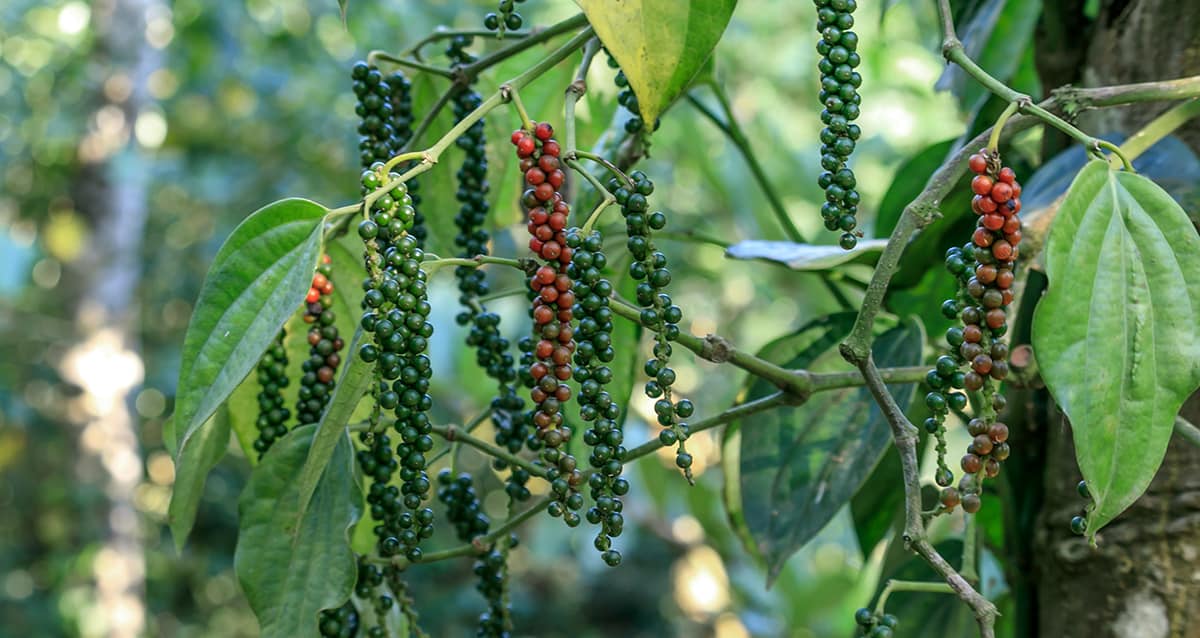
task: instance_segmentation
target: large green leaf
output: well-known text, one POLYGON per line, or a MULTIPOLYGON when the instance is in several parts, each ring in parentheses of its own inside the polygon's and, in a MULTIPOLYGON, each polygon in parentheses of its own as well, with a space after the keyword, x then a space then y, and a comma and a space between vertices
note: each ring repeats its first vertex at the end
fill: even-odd
POLYGON ((277 201, 253 213, 235 229, 217 254, 204 283, 184 340, 173 427, 167 432, 166 445, 175 455, 177 478, 169 511, 170 524, 177 544, 182 546, 191 527, 207 473, 220 457, 209 433, 204 433, 204 445, 193 439, 208 425, 214 412, 250 373, 283 324, 304 299, 321 249, 322 221, 327 212, 321 205, 301 198, 277 201))
POLYGON ((637 98, 643 119, 650 125, 685 90, 703 66, 723 34, 735 7, 737 0, 706 0, 702 2, 681 2, 677 0, 577 0, 602 43, 620 64, 637 98))
POLYGON ((1090 537, 1142 495, 1160 465, 1173 429, 1174 419, 1184 400, 1200 385, 1200 332, 1195 319, 1200 307, 1200 238, 1183 209, 1153 182, 1137 174, 1113 171, 1103 162, 1093 162, 1081 169, 1059 210, 1047 240, 1045 264, 1050 287, 1035 311, 1032 339, 1043 377, 1055 400, 1071 421, 1077 459, 1095 503, 1087 518, 1090 537))
MULTIPOLYGON (((865 387, 853 387, 816 393, 802 406, 781 408, 753 418, 749 423, 733 422, 726 430, 724 449, 737 448, 737 463, 725 462, 727 506, 743 540, 752 539, 748 550, 766 560, 769 581, 777 576, 788 558, 818 533, 855 494, 889 447, 891 430, 865 387), (736 490, 727 488, 736 483, 736 490)), ((794 334, 770 343, 758 355, 789 368, 804 368, 818 372, 846 370, 836 346, 853 325, 854 313, 843 313, 812 322, 794 334)), ((877 337, 872 353, 879 366, 919 365, 925 336, 918 321, 909 320, 877 337)), ((745 393, 745 400, 757 399, 776 390, 770 383, 755 378, 745 393)), ((888 389, 900 405, 905 406, 911 401, 914 383, 888 389)))
POLYGON ((361 492, 354 479, 352 446, 347 434, 341 435, 307 512, 302 514, 298 508, 299 489, 296 479, 313 439, 315 426, 298 427, 273 445, 253 473, 239 501, 239 533, 234 559, 235 572, 257 617, 264 637, 295 638, 318 635, 318 615, 320 611, 340 606, 351 596, 357 573, 356 561, 349 544, 349 531, 361 514, 361 492))
MULTIPOLYGON (((329 256, 335 270, 331 280, 335 285, 329 310, 334 313, 336 326, 342 339, 348 339, 356 330, 361 311, 361 302, 364 292, 361 286, 362 242, 354 233, 324 244, 324 254, 329 256)), ((258 463, 258 452, 252 447, 259 434, 256 422, 258 412, 257 395, 261 389, 256 374, 250 374, 226 400, 229 410, 225 412, 230 421, 230 426, 244 453, 252 465, 258 463)), ((299 309, 286 322, 284 343, 289 363, 288 371, 293 381, 300 376, 300 366, 310 355, 310 345, 307 340, 307 334, 311 326, 303 321, 303 309, 299 309)), ((294 382, 282 389, 284 404, 292 412, 298 400, 299 383, 294 382)), ((344 349, 341 353, 344 360, 346 353, 344 349)))
POLYGON ((854 522, 855 531, 862 553, 869 556, 877 544, 884 539, 898 517, 903 518, 903 503, 904 499, 903 484, 896 479, 902 475, 902 468, 898 452, 893 449, 887 451, 870 475, 851 500, 851 511, 854 522))

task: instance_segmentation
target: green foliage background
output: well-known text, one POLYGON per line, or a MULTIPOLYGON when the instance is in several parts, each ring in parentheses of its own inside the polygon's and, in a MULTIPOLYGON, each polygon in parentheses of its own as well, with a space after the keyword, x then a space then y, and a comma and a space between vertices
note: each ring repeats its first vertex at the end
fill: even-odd
MULTIPOLYGON (((163 59, 150 81, 151 105, 133 121, 116 120, 100 108, 102 95, 120 94, 123 80, 106 73, 86 2, 7 0, 0 9, 0 620, 0 636, 102 636, 93 584, 102 569, 106 503, 101 478, 87 470, 78 406, 81 390, 63 378, 64 356, 77 340, 79 286, 70 267, 89 255, 96 232, 77 198, 95 176, 80 161, 97 134, 109 132, 119 141, 104 159, 105 175, 116 182, 145 180, 150 215, 140 244, 136 331, 144 381, 128 399, 139 418, 141 482, 135 495, 146 562, 145 612, 150 636, 254 636, 258 630, 232 571, 237 499, 250 467, 235 449, 210 478, 191 543, 180 558, 164 525, 172 473, 160 432, 171 407, 184 331, 205 270, 221 242, 247 213, 284 196, 303 196, 335 206, 356 197, 357 159, 348 66, 371 48, 397 49, 440 24, 475 28, 494 2, 352 1, 346 29, 331 0, 177 1, 154 5, 148 38, 163 59)), ((742 550, 721 509, 720 432, 707 432, 688 444, 697 458, 698 486, 689 490, 665 458, 636 464, 621 569, 604 568, 585 533, 569 533, 550 519, 530 525, 512 562, 517 626, 537 636, 848 635, 853 609, 869 600, 884 564, 882 546, 861 548, 847 508, 784 568, 772 590, 764 589, 765 570, 742 550)), ((809 238, 830 239, 819 231, 815 57, 810 3, 776 0, 740 7, 716 53, 716 73, 793 218, 809 238)), ((864 3, 857 16, 863 44, 863 138, 854 159, 868 227, 904 159, 956 133, 945 123, 965 120, 955 99, 931 89, 942 68, 929 3, 899 3, 883 22, 876 3, 864 3)), ((735 148, 693 108, 680 101, 664 117, 645 169, 658 184, 655 203, 669 214, 671 231, 732 241, 784 238, 735 148)), ((664 241, 675 268, 675 296, 693 333, 719 332, 750 352, 839 307, 817 278, 756 262, 728 261, 717 244, 664 241)), ((453 320, 456 294, 447 275, 432 288, 439 331, 434 342, 436 422, 461 422, 473 416, 487 397, 453 320)), ((466 560, 424 567, 413 588, 426 630, 437 636, 469 635, 481 607, 466 560)), ((678 388, 707 415, 730 406, 744 380, 740 373, 680 357, 678 388)), ((598 63, 581 117, 585 145, 607 126, 616 92, 609 69, 598 63)), ((525 97, 535 116, 560 122, 565 70, 533 86, 525 97)), ((523 6, 528 24, 546 24, 578 10, 566 0, 539 0, 523 6)), ((648 404, 635 396, 629 428, 632 441, 647 435, 648 404)), ((535 50, 481 80, 489 90, 541 54, 535 50)), ((516 124, 505 112, 490 127, 497 150, 508 153, 502 134, 516 124)), ((497 254, 513 254, 522 228, 497 232, 497 254)), ((510 330, 520 315, 519 301, 499 304, 510 330)), ((482 458, 464 453, 459 469, 485 472, 482 458)), ((517 217, 515 209, 500 207, 495 217, 506 226, 517 217)), ((913 175, 902 186, 918 189, 925 176, 913 175)), ((912 307, 936 316, 936 304, 912 307)), ((502 517, 499 500, 484 505, 502 517)))

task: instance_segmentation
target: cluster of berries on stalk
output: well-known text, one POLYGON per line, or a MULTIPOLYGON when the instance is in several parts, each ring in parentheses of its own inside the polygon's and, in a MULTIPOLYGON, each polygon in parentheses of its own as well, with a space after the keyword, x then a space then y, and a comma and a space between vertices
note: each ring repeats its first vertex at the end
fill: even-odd
POLYGON ((855 635, 866 638, 892 638, 895 629, 898 624, 898 619, 893 614, 876 614, 867 608, 859 608, 855 614, 857 630, 855 635))
POLYGON ((1014 271, 1021 235, 1019 215, 1021 188, 1012 169, 1002 166, 998 152, 986 148, 969 157, 969 167, 975 175, 971 183, 973 193, 972 210, 979 218, 970 243, 948 250, 945 262, 947 270, 959 280, 957 296, 944 302, 942 310, 947 318, 960 319, 963 325, 950 328, 945 336, 952 353, 940 357, 925 379, 931 390, 925 400, 933 415, 924 422, 927 430, 937 436, 939 467, 935 479, 942 489, 941 505, 950 511, 960 504, 970 514, 980 509, 982 480, 999 475, 1000 463, 1010 455, 1008 427, 994 418, 1006 403, 996 386, 1009 375, 1008 346, 1002 339, 1007 331, 1007 309, 1013 300, 1014 271), (980 392, 980 412, 966 424, 972 440, 960 463, 964 475, 957 488, 951 486, 954 475, 945 464, 944 419, 949 409, 962 410, 967 404, 967 396, 950 389, 980 392))
MULTIPOLYGON (((386 162, 398 154, 411 139, 413 122, 411 81, 399 70, 386 77, 378 68, 359 60, 352 68, 353 91, 357 97, 356 112, 360 119, 358 130, 360 137, 359 145, 361 166, 365 170, 378 162, 386 162)), ((420 203, 417 180, 413 179, 406 184, 414 209, 414 221, 409 231, 421 247, 427 235, 424 217, 416 208, 420 203)))
POLYGON ((523 17, 515 8, 515 3, 522 3, 526 0, 500 0, 496 12, 490 12, 485 15, 484 20, 484 25, 486 29, 502 33, 507 30, 517 30, 521 28, 523 24, 523 17))
POLYGON ((534 405, 530 419, 542 444, 541 461, 548 465, 547 477, 557 498, 547 509, 552 516, 561 516, 570 527, 577 526, 582 519, 576 511, 582 507, 583 500, 577 489, 584 479, 574 457, 561 447, 570 437, 571 429, 564 421, 562 407, 573 396, 568 382, 572 377, 571 360, 576 348, 572 324, 575 299, 572 279, 568 273, 574 251, 568 244, 565 230, 570 209, 559 191, 566 178, 559 159, 561 147, 553 137, 553 128, 547 123, 537 123, 531 131, 517 130, 511 136, 527 186, 521 200, 528 213, 529 248, 541 260, 529 279, 534 334, 524 344, 526 370, 524 375, 534 405))
POLYGON ((620 420, 621 408, 606 389, 614 376, 609 364, 616 358, 611 335, 613 327, 610 299, 614 287, 603 274, 607 264, 601 233, 593 230, 585 235, 579 228, 572 228, 567 231, 567 245, 575 251, 568 273, 574 281, 578 307, 574 375, 579 384, 580 417, 589 424, 583 435, 584 441, 590 450, 589 463, 594 470, 589 479, 590 493, 595 505, 586 512, 587 521, 601 527, 593 543, 606 564, 615 566, 621 563, 621 553, 612 547, 612 539, 623 532, 623 504, 620 497, 628 492, 629 483, 621 477, 626 450, 620 420))
MULTIPOLYGON (((426 273, 421 268, 423 253, 410 233, 416 215, 403 183, 374 198, 368 218, 359 223, 358 232, 364 242, 367 277, 364 281, 362 328, 372 338, 359 349, 359 358, 375 367, 371 391, 374 402, 368 429, 359 434, 365 448, 357 453, 359 465, 371 482, 367 497, 379 554, 384 557, 403 556, 414 563, 421 559, 420 541, 433 535, 433 510, 423 505, 432 487, 426 473, 426 453, 433 449, 432 427, 427 414, 433 403, 428 393, 432 364, 426 352, 434 327, 427 319, 432 309, 427 299, 426 273), (401 438, 394 450, 382 415, 385 410, 394 414, 392 429, 401 438), (398 471, 401 486, 392 485, 392 476, 398 471)), ((385 172, 383 164, 377 164, 362 174, 362 186, 365 193, 374 193, 386 183, 395 181, 399 175, 385 172)), ((379 578, 392 580, 387 571, 397 568, 387 565, 379 578)))
POLYGON ((357 636, 360 620, 359 615, 353 603, 348 601, 339 608, 326 610, 321 612, 318 623, 320 635, 325 638, 353 638, 357 636))
POLYGON ((854 247, 861 233, 856 232, 859 199, 854 172, 846 164, 861 134, 861 128, 853 122, 861 115, 859 89, 863 78, 855 69, 861 64, 861 56, 857 53, 858 35, 850 29, 854 26, 853 12, 857 5, 856 0, 814 0, 817 7, 817 30, 822 35, 815 48, 821 57, 818 63, 821 79, 820 101, 823 107, 820 117, 824 127, 821 132, 820 162, 823 171, 818 178, 818 184, 825 191, 826 200, 821 209, 822 220, 829 231, 843 231, 838 244, 847 251, 854 247))
MULTIPOLYGON (((630 112, 631 116, 625 121, 624 126, 626 133, 633 135, 645 130, 645 123, 641 116, 638 100, 617 60, 609 54, 607 61, 608 67, 618 70, 613 80, 619 90, 617 97, 618 104, 630 112)), ((657 130, 660 121, 656 119, 653 130, 657 130)))
MULTIPOLYGON (((339 354, 344 345, 335 325, 336 316, 330 308, 333 302, 332 264, 328 255, 323 255, 305 298, 303 321, 311 325, 306 336, 310 346, 309 357, 301 365, 302 371, 296 413, 299 424, 317 423, 333 392, 335 374, 341 360, 339 354)), ((286 434, 291 413, 284 405, 283 391, 290 383, 287 371, 286 331, 281 330, 271 347, 265 352, 257 367, 257 377, 260 387, 257 397, 259 409, 256 424, 259 435, 253 444, 261 459, 274 442, 286 434)))
POLYGON ((256 424, 259 434, 253 445, 261 458, 276 440, 287 434, 290 414, 284 403, 283 390, 291 383, 287 371, 288 359, 285 344, 286 331, 281 330, 274 342, 263 355, 257 366, 257 378, 260 388, 257 399, 259 409, 256 424))
POLYGON ((634 171, 626 184, 615 178, 607 184, 621 208, 626 224, 628 249, 633 259, 629 267, 630 276, 638 283, 635 290, 636 301, 640 308, 639 322, 654 333, 653 357, 646 361, 643 370, 649 378, 644 387, 646 395, 655 400, 654 409, 658 423, 664 428, 658 437, 665 447, 677 445, 676 464, 691 482, 693 458, 686 450, 685 442, 689 434, 688 425, 680 419, 689 418, 695 409, 688 399, 674 401, 672 387, 676 380, 676 371, 669 366, 672 353, 671 342, 678 337, 682 311, 672 300, 666 290, 671 281, 666 255, 655 248, 652 233, 665 227, 667 219, 662 211, 649 211, 648 196, 653 193, 654 185, 642 171, 634 171))
MULTIPOLYGON (((476 588, 488 602, 488 609, 479 617, 479 627, 476 635, 482 638, 499 638, 509 636, 511 624, 510 614, 505 599, 508 574, 507 567, 507 553, 518 542, 515 534, 510 534, 505 538, 499 540, 477 559, 474 565, 474 571, 478 578, 476 588)), ((469 542, 488 533, 491 521, 484 512, 473 486, 472 477, 465 473, 455 476, 448 468, 438 474, 438 499, 447 506, 447 518, 454 527, 457 538, 463 542, 469 542)))
POLYGON ((310 347, 309 359, 302 363, 302 374, 296 411, 299 424, 317 423, 333 392, 335 374, 341 360, 340 353, 345 345, 335 324, 336 317, 330 307, 333 301, 332 265, 329 257, 324 255, 305 300, 306 304, 303 320, 310 325, 306 338, 310 347))
MULTIPOLYGON (((524 402, 514 388, 517 377, 514 357, 509 351, 511 343, 500 332, 501 316, 494 312, 489 312, 481 298, 490 292, 485 272, 481 269, 468 266, 458 266, 455 271, 463 311, 456 316, 457 324, 470 326, 466 344, 475 349, 477 364, 498 384, 497 395, 492 401, 492 420, 496 427, 496 443, 515 453, 520 450, 527 436, 523 415, 524 402)), ((458 232, 454 240, 461 258, 470 258, 488 254, 490 238, 486 225, 490 209, 486 134, 484 121, 473 124, 455 143, 466 153, 463 162, 456 174, 458 185, 455 196, 461 207, 454 219, 458 232)), ((452 105, 456 121, 461 121, 481 105, 482 97, 473 89, 468 87, 454 95, 452 105)), ((471 63, 476 58, 465 49, 472 44, 472 38, 465 36, 452 37, 445 53, 455 65, 471 63)), ((526 494, 528 490, 521 491, 522 482, 513 491, 518 495, 526 494)), ((522 476, 510 474, 510 482, 522 476)))

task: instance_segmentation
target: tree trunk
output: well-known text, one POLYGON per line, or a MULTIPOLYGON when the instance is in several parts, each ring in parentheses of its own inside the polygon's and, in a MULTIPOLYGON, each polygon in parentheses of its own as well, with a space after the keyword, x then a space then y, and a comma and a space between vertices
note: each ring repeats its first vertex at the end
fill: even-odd
POLYGON ((71 194, 79 210, 87 217, 93 232, 86 253, 72 265, 71 276, 82 291, 74 309, 76 338, 62 364, 62 374, 85 392, 85 410, 80 414, 82 459, 77 469, 81 476, 99 476, 107 501, 107 535, 91 567, 100 624, 87 632, 117 638, 136 638, 146 631, 145 566, 140 517, 134 503, 135 491, 144 474, 131 395, 143 382, 143 365, 139 354, 137 293, 141 277, 142 239, 147 215, 149 163, 135 136, 135 121, 152 101, 146 90, 149 75, 162 64, 162 52, 148 41, 147 22, 153 15, 168 16, 166 6, 156 0, 99 0, 92 5, 97 44, 92 58, 97 67, 96 110, 88 131, 78 148, 79 167, 71 194))
MULTIPOLYGON (((1145 495, 1100 533, 1096 549, 1067 529, 1070 518, 1081 512, 1084 502, 1075 489, 1080 477, 1074 456, 1069 423, 1058 413, 1049 416, 1041 429, 1045 436, 1044 498, 1034 532, 1033 547, 1038 635, 1048 638, 1200 638, 1200 538, 1200 449, 1176 436, 1158 474, 1145 495)), ((1104 0, 1089 43, 1078 43, 1087 50, 1081 77, 1084 85, 1106 85, 1182 77, 1200 73, 1200 2, 1173 0, 1104 0)), ((1089 113, 1082 123, 1085 129, 1100 134, 1115 132, 1131 133, 1171 106, 1163 103, 1089 113)), ((1200 151, 1200 123, 1194 122, 1178 134, 1195 150, 1200 151)), ((1182 414, 1194 422, 1200 419, 1200 394, 1187 402, 1182 414)))

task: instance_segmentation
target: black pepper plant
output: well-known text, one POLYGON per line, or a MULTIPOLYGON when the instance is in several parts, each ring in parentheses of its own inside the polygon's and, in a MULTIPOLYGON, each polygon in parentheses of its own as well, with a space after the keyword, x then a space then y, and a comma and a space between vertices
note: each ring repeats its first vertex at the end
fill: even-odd
MULTIPOLYGON (((693 2, 582 0, 583 14, 525 32, 514 0, 504 0, 482 20, 495 39, 471 30, 438 30, 399 54, 376 51, 350 68, 359 140, 358 201, 332 209, 302 198, 279 201, 249 215, 217 253, 188 330, 172 428, 166 433, 178 476, 170 509, 172 529, 181 545, 191 528, 207 471, 223 454, 232 428, 255 467, 242 499, 236 572, 266 636, 424 636, 408 589, 420 589, 428 563, 470 558, 482 602, 477 636, 519 636, 511 610, 509 558, 527 520, 547 513, 573 528, 588 523, 602 564, 619 566, 626 502, 640 493, 626 467, 665 448, 687 483, 704 479, 687 441, 708 429, 728 425, 722 468, 731 523, 749 551, 775 571, 869 483, 884 483, 905 509, 887 542, 921 557, 938 575, 930 581, 889 580, 853 618, 859 636, 936 634, 885 605, 894 592, 956 595, 985 636, 994 636, 998 608, 977 588, 981 540, 975 523, 988 489, 1006 479, 1000 464, 1022 449, 1006 391, 1044 384, 1071 421, 1081 476, 1082 512, 1059 527, 1091 541, 1143 492, 1159 466, 1183 399, 1200 385, 1200 329, 1169 314, 1181 302, 1200 308, 1200 238, 1180 205, 1130 164, 1140 151, 1087 135, 1050 108, 1010 89, 969 58, 956 36, 948 2, 940 2, 946 58, 1000 99, 1003 111, 993 125, 955 147, 900 216, 880 252, 859 246, 861 213, 883 217, 861 194, 849 160, 862 136, 856 0, 816 0, 820 154, 812 167, 825 201, 810 202, 853 261, 875 263, 871 281, 854 296, 843 258, 812 268, 844 311, 820 317, 751 355, 718 335, 692 335, 673 280, 692 265, 672 256, 672 241, 695 230, 672 225, 675 204, 654 189, 672 174, 660 166, 635 169, 668 108, 683 96, 720 124, 695 91, 713 91, 733 120, 721 86, 702 71, 733 10, 733 0, 716 0, 695 16, 693 2), (1021 150, 999 151, 1013 131, 1046 123, 1082 143, 1091 157, 1058 204, 1022 215, 1021 150), (436 368, 429 348, 435 331, 457 331, 451 342, 469 349, 491 396, 466 423, 446 423, 444 404, 471 402, 458 380, 436 368), (736 366, 751 377, 735 406, 695 405, 678 373, 681 355, 736 366), (599 134, 574 117, 594 57, 603 49, 617 72, 618 101, 628 112, 599 134), (935 286, 950 297, 926 308, 901 307, 887 292, 907 263, 924 264, 909 243, 944 256, 935 286), (576 67, 561 110, 530 114, 521 95, 562 64, 576 67), (500 63, 550 41, 525 70, 480 94, 477 81, 500 63), (939 516, 961 517, 961 556, 944 556, 927 523, 939 516), (449 79, 443 95, 420 113, 407 72, 449 79), (430 280, 452 265, 458 307, 435 313, 430 280), (512 128, 513 159, 491 166, 488 121, 512 128), (920 435, 931 438, 936 504, 922 502, 920 435), (417 178, 429 171, 454 171, 452 189, 427 179, 427 209, 418 213, 417 178), (632 27, 631 17, 674 24, 670 42, 632 27), (493 211, 519 204, 524 228, 498 228, 493 211), (923 321, 942 334, 926 358, 922 322, 890 318, 925 311, 923 321), (460 472, 466 447, 489 458, 486 472, 460 472), (894 447, 902 474, 880 477, 880 458, 894 447), (513 202, 497 202, 492 184, 521 184, 513 202), (527 300, 524 313, 495 311, 501 296, 527 300), (421 58, 422 46, 445 40, 444 60, 421 58), (244 392, 258 401, 245 415, 233 403, 244 392), (961 460, 947 461, 954 440, 966 446, 961 460), (500 279, 520 282, 516 290, 492 292, 500 279), (791 422, 804 424, 801 435, 777 429, 791 422), (439 110, 449 107, 454 123, 439 125, 439 110), (1044 295, 1031 269, 1049 278, 1044 295), (451 146, 461 161, 447 166, 451 146)), ((1180 87, 1111 87, 1107 104, 1178 98, 1180 87)), ((773 258, 747 243, 729 249, 732 256, 773 258)), ((733 121, 723 123, 735 143, 746 143, 733 121)))

